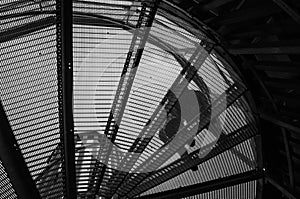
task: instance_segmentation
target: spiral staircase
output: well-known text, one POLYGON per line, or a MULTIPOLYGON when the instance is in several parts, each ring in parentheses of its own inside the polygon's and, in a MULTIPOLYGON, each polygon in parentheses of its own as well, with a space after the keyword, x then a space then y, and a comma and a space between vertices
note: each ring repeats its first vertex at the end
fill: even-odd
POLYGON ((189 198, 194 199, 215 198, 258 199, 262 198, 295 199, 300 197, 300 83, 299 79, 300 65, 300 2, 295 0, 83 0, 1 0, 0 5, 1 41, 0 89, 0 199, 29 198, 113 198, 189 198))

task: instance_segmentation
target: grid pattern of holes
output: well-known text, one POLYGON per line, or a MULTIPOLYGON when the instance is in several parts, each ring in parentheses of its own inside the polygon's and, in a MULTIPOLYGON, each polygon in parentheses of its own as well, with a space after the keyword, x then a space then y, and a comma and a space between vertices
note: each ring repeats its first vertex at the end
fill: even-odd
POLYGON ((24 25, 24 24, 40 20, 46 18, 50 12, 54 13, 55 9, 55 0, 45 0, 41 1, 37 0, 38 1, 32 0, 33 1, 20 0, 16 0, 14 1, 10 1, 1 3, 0 7, 1 25, 1 33, 3 30, 3 32, 13 28, 19 27, 24 25))
POLYGON ((184 199, 198 199, 217 198, 236 198, 251 199, 255 199, 256 197, 256 188, 257 184, 256 181, 252 181, 250 182, 228 187, 218 190, 213 191, 195 196, 187 197, 184 199))
POLYGON ((16 199, 17 197, 17 196, 8 177, 4 167, 3 166, 1 160, 0 161, 0 199, 16 199))
MULTIPOLYGON (((25 35, 21 35, 12 38, 7 35, 10 40, 1 42, 1 67, 0 72, 1 92, 0 97, 16 138, 29 170, 33 178, 36 183, 42 197, 49 198, 58 198, 62 196, 63 188, 63 181, 61 173, 62 167, 62 159, 60 153, 60 136, 58 114, 57 58, 57 33, 55 24, 44 28, 43 24, 36 22, 39 20, 56 14, 49 14, 57 8, 54 0, 40 1, 20 1, 1 1, 1 24, 3 24, 3 31, 11 30, 17 27, 25 27, 31 28, 30 23, 43 28, 34 32, 30 31, 25 35)), ((14 35, 19 35, 13 32, 14 35)))
MULTIPOLYGON (((74 112, 75 128, 76 133, 92 131, 98 132, 102 131, 105 127, 118 81, 120 76, 128 48, 131 40, 130 34, 113 27, 103 27, 76 25, 74 27, 74 65, 75 87, 74 92, 75 108, 74 112), (93 89, 97 84, 101 84, 101 92, 98 90, 94 100, 98 102, 92 105, 91 97, 93 89), (106 71, 100 71, 99 66, 104 66, 112 63, 111 60, 117 57, 112 66, 106 71), (98 117, 93 116, 92 106, 96 106, 98 117), (85 77, 83 78, 79 75, 83 67, 85 77), (102 78, 98 81, 100 73, 102 78), (115 39, 114 35, 119 35, 115 39)), ((164 76, 162 70, 170 74, 178 74, 180 70, 180 66, 174 59, 167 56, 165 52, 155 46, 159 40, 152 39, 152 47, 147 43, 148 47, 144 51, 143 58, 141 61, 138 74, 135 78, 133 90, 138 88, 139 92, 130 94, 126 110, 135 114, 125 114, 119 129, 119 133, 117 137, 116 142, 120 148, 128 150, 134 141, 134 136, 131 134, 138 134, 142 127, 147 121, 145 114, 159 102, 162 95, 167 90, 160 87, 154 86, 150 87, 144 86, 150 76, 157 81, 162 81, 166 85, 173 80, 171 76, 164 76), (164 62, 163 68, 157 69, 155 63, 160 63, 164 62), (149 99, 142 95, 142 92, 148 93, 149 99), (148 65, 154 67, 141 67, 148 65), (161 61, 162 55, 165 56, 161 61)), ((183 28, 193 30, 184 22, 171 17, 173 22, 163 17, 157 17, 152 28, 151 34, 156 37, 173 44, 173 47, 177 47, 179 54, 189 60, 193 52, 193 45, 200 42, 199 38, 207 39, 204 35, 197 33, 198 38, 185 31, 183 28), (180 28, 172 23, 175 21, 184 27, 180 28), (178 36, 179 32, 186 37, 178 36)), ((222 86, 229 90, 229 88, 237 83, 238 87, 235 88, 231 97, 235 100, 245 89, 245 87, 233 70, 225 64, 220 62, 214 53, 211 57, 207 59, 198 74, 205 79, 208 85, 214 92, 218 93, 223 92, 218 89, 222 86), (219 75, 214 75, 219 71, 223 72, 223 77, 219 75), (225 76, 227 85, 221 85, 225 76), (214 82, 210 79, 218 79, 214 82)), ((97 136, 89 139, 94 145, 90 151, 86 150, 77 151, 77 173, 79 189, 83 192, 87 190, 92 178, 101 170, 102 165, 98 163, 93 159, 91 150, 105 152, 105 151, 95 144, 98 140, 97 136), (99 165, 96 169, 94 165, 99 165)), ((124 6, 119 7, 109 1, 105 3, 88 3, 88 1, 74 2, 74 9, 79 12, 86 12, 90 14, 100 15, 117 20, 123 20, 127 13, 123 12, 131 1, 117 1, 124 6)), ((112 176, 117 176, 121 173, 111 168, 106 170, 101 189, 100 195, 106 196, 110 194, 110 189, 118 186, 119 179, 112 180, 112 176)), ((162 144, 158 138, 154 137, 148 148, 159 148, 162 144)), ((110 158, 111 165, 115 165, 118 162, 116 154, 110 158)), ((131 19, 130 24, 136 24, 138 10, 131 19)), ((232 132, 234 127, 230 126, 233 121, 225 127, 227 133, 232 132)), ((146 150, 145 154, 152 154, 153 150, 146 150)), ((134 162, 139 166, 144 160, 134 162)), ((239 120, 238 125, 242 125, 245 121, 239 120)), ((190 84, 191 88, 195 89, 197 86, 190 84)), ((141 159, 147 159, 148 155, 144 155, 141 159)), ((78 143, 78 147, 82 146, 82 143, 78 143)), ((247 149, 249 145, 242 145, 247 149)), ((247 123, 252 120, 248 117, 247 123)), ((122 174, 118 177, 125 177, 122 174)))
MULTIPOLYGON (((253 138, 238 145, 232 149, 228 150, 213 158, 203 163, 198 166, 198 171, 193 171, 189 170, 184 173, 169 180, 143 193, 142 195, 146 195, 161 192, 167 190, 174 189, 198 183, 205 182, 220 178, 229 176, 248 171, 252 170, 256 164, 250 166, 249 163, 241 159, 234 154, 233 150, 238 150, 239 148, 243 148, 248 149, 252 147, 248 146, 254 142, 253 138), (232 161, 226 161, 230 159, 232 161), (221 161, 224 164, 220 164, 221 161)), ((248 160, 251 164, 255 159, 253 153, 248 160)), ((247 150, 242 152, 247 153, 247 150)))
MULTIPOLYGON (((108 72, 101 80, 102 87, 107 93, 99 93, 99 98, 97 104, 97 110, 101 105, 101 111, 102 115, 98 115, 98 118, 91 119, 90 115, 92 113, 89 108, 91 102, 87 102, 88 93, 93 87, 93 85, 97 84, 97 69, 95 60, 87 60, 93 62, 87 67, 89 80, 84 80, 79 77, 81 61, 85 58, 83 55, 88 55, 95 44, 98 42, 99 35, 93 34, 93 29, 87 26, 81 27, 76 25, 74 29, 74 63, 75 79, 74 100, 75 98, 74 108, 75 132, 80 132, 102 129, 105 127, 107 116, 106 111, 110 110, 109 100, 113 100, 113 93, 110 97, 108 92, 115 92, 115 90, 108 87, 118 82, 118 78, 122 71, 122 68, 113 67, 113 70, 108 72), (99 126, 95 119, 99 119, 101 123, 99 126), (109 88, 106 91, 105 88, 109 88), (114 82, 115 77, 116 81, 114 82)), ((101 4, 96 3, 92 4, 74 1, 74 11, 90 13, 95 12, 92 14, 100 14, 104 16, 112 16, 117 19, 122 20, 126 15, 126 8, 124 11, 123 5, 120 7, 109 8, 109 2, 101 4)), ((78 187, 79 193, 88 189, 88 182, 87 178, 93 178, 92 169, 94 162, 88 155, 88 151, 76 153, 78 160, 77 164, 78 172, 77 171, 78 187)), ((102 53, 103 59, 101 59, 102 63, 110 57, 114 58, 118 55, 118 51, 124 48, 122 54, 126 56, 127 44, 130 44, 131 40, 131 35, 129 32, 126 39, 126 36, 116 40, 111 40, 111 45, 118 45, 118 50, 114 51, 110 54, 106 52, 102 53)), ((132 12, 135 14, 129 18, 128 23, 135 24, 139 15, 139 12, 132 12)), ((114 34, 114 29, 104 29, 104 36, 110 34, 114 34)), ((124 57, 119 64, 123 66, 126 57, 124 57)), ((126 143, 123 141, 120 146, 122 147, 126 147, 126 143)), ((103 46, 98 50, 105 51, 106 47, 103 46)), ((132 2, 127 1, 122 4, 128 4, 127 7, 132 2)), ((147 9, 145 18, 149 17, 147 9)), ((139 2, 136 8, 140 8, 139 2)), ((141 25, 145 25, 144 21, 141 25)), ((101 27, 97 30, 101 31, 101 27)), ((133 50, 136 51, 136 46, 133 50)), ((128 141, 134 142, 129 139, 128 141)), ((107 173, 110 173, 109 169, 107 173)))
POLYGON ((40 173, 47 164, 46 161, 49 155, 55 148, 59 142, 58 119, 57 87, 56 66, 55 62, 56 58, 55 25, 42 30, 20 38, 10 42, 3 43, 3 50, 1 74, 1 97, 10 122, 15 135, 26 161, 27 157, 32 159, 28 164, 29 169, 34 177, 40 173), (33 161, 35 156, 38 157, 36 162, 33 161), (44 159, 41 159, 42 154, 44 154, 44 159))
MULTIPOLYGON (((233 131, 226 132, 226 128, 223 129, 223 133, 225 136, 221 137, 212 150, 206 156, 202 158, 198 158, 198 148, 191 153, 193 154, 191 159, 185 159, 183 160, 175 159, 175 162, 162 169, 155 172, 149 177, 137 186, 132 192, 130 196, 132 197, 134 193, 140 193, 165 181, 166 180, 170 179, 187 170, 194 165, 202 163, 217 155, 225 150, 228 146, 234 146, 244 140, 246 140, 256 134, 257 130, 255 127, 252 114, 250 113, 244 115, 246 118, 243 123, 236 121, 237 125, 233 131), (246 120, 249 124, 245 123, 246 120)), ((254 155, 255 147, 248 144, 247 145, 242 153, 242 154, 249 157, 250 154, 250 160, 252 160, 247 167, 254 167, 255 165, 254 155), (247 153, 247 150, 251 150, 251 154, 247 153)), ((248 104, 243 100, 238 100, 232 105, 238 104, 243 106, 240 107, 244 107, 248 104)), ((204 151, 210 148, 210 143, 208 143, 200 148, 204 151)), ((142 179, 143 175, 133 178, 133 180, 142 179)), ((230 116, 231 117, 229 121, 230 123, 234 123, 234 117, 230 116)), ((237 150, 241 150, 240 146, 237 150)))

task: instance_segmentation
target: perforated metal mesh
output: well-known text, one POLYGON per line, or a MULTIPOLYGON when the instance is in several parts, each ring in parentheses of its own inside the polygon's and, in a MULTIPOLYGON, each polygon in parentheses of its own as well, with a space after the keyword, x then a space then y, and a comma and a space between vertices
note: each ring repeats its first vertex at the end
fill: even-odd
MULTIPOLYGON (((98 196, 105 197, 122 196, 133 197, 142 193, 149 194, 211 180, 251 170, 256 167, 255 144, 252 138, 257 133, 256 122, 246 100, 243 96, 248 90, 239 77, 226 61, 221 58, 212 48, 214 43, 192 24, 164 8, 157 9, 155 0, 139 1, 100 1, 74 0, 73 48, 74 66, 74 124, 76 147, 76 175, 78 196, 84 198, 98 196), (202 92, 205 98, 210 98, 209 105, 214 105, 215 111, 212 116, 207 107, 203 114, 195 141, 196 145, 185 150, 190 155, 182 158, 178 152, 185 147, 184 132, 192 131, 187 124, 197 121, 182 121, 181 139, 163 152, 159 150, 169 144, 160 138, 159 129, 165 123, 163 113, 164 108, 169 111, 175 102, 165 105, 166 97, 170 89, 180 96, 185 88, 191 91, 202 92), (221 130, 220 138, 208 127, 211 119, 217 122, 221 130), (200 158, 196 155, 202 148, 210 153, 204 158, 200 158), (134 157, 127 152, 138 152, 139 156, 134 157), (180 84, 182 80, 188 81, 186 85, 180 84), (198 171, 191 171, 191 167, 197 167, 198 171), (146 169, 151 172, 142 172, 146 169), (225 107, 220 106, 225 102, 225 107)), ((64 155, 62 139, 63 123, 62 114, 62 102, 61 33, 59 5, 53 0, 43 1, 15 1, 9 0, 0 2, 1 24, 0 38, 1 46, 0 72, 1 89, 0 98, 28 168, 43 198, 60 198, 64 196, 64 155)), ((250 184, 237 186, 198 197, 219 196, 223 194, 229 196, 235 190, 242 195, 255 195, 254 187, 250 184)), ((4 185, 0 184, 0 190, 10 189, 10 185, 4 185)), ((4 170, 0 168, 0 176, 6 179, 4 170)), ((14 197, 14 193, 9 190, 7 198, 14 197)))
POLYGON ((16 199, 17 197, 17 196, 8 177, 4 167, 3 166, 1 160, 0 161, 0 199, 16 199))
POLYGON ((58 114, 57 58, 57 50, 55 16, 55 1, 1 1, 1 34, 1 74, 0 78, 1 82, 1 92, 0 96, 7 116, 28 168, 42 196, 49 197, 61 197, 63 188, 61 171, 60 136, 58 114))
MULTIPOLYGON (((103 2, 75 1, 74 6, 75 14, 73 30, 74 55, 74 119, 75 133, 78 134, 76 159, 77 169, 77 187, 80 194, 97 194, 103 197, 111 197, 115 195, 132 197, 152 187, 154 182, 159 184, 176 175, 170 171, 176 171, 179 176, 165 183, 160 189, 153 189, 151 193, 171 189, 170 183, 175 185, 178 180, 182 182, 177 184, 181 186, 247 171, 256 167, 255 150, 255 144, 251 138, 257 133, 256 124, 250 109, 242 96, 247 90, 239 77, 225 60, 219 59, 219 54, 213 50, 209 56, 196 47, 201 41, 212 42, 203 34, 184 21, 160 8, 156 15, 137 70, 132 69, 135 63, 135 57, 138 53, 140 44, 144 35, 141 30, 137 40, 134 35, 146 25, 151 11, 151 0, 145 3, 125 1, 107 1, 103 2), (149 141, 137 141, 137 137, 149 133, 145 126, 169 89, 188 61, 197 67, 201 66, 197 73, 201 78, 193 78, 187 89, 205 90, 205 86, 198 86, 202 79, 211 92, 212 102, 219 103, 224 101, 218 101, 222 93, 226 95, 228 108, 224 111, 221 107, 217 108, 217 117, 222 121, 223 135, 224 139, 220 137, 220 142, 210 155, 212 159, 200 165, 199 168, 208 169, 206 179, 200 171, 194 172, 189 171, 180 175, 184 171, 189 169, 191 164, 197 164, 196 160, 179 161, 180 156, 176 155, 179 145, 166 151, 162 155, 155 152, 164 145, 157 132, 149 141), (117 122, 119 112, 114 109, 116 96, 125 94, 122 92, 129 92, 128 98, 120 123, 117 122), (133 174, 127 172, 138 171, 143 163, 147 162, 156 170, 176 161, 173 165, 152 174, 146 173, 133 174), (105 136, 112 140, 120 151, 138 150, 141 154, 137 159, 111 148, 105 136), (214 173, 213 168, 217 167, 217 161, 226 161, 229 165, 224 164, 225 169, 214 173), (124 86, 118 94, 120 81, 130 82, 130 78, 134 78, 132 87, 124 86), (118 133, 113 137, 117 123, 118 133), (195 52, 202 52, 193 59, 195 52), (233 149, 226 152, 228 145, 233 149), (128 66, 128 71, 124 71, 124 66, 128 66), (225 137, 232 133, 232 137, 225 137), (186 180, 193 177, 192 181, 186 180)), ((210 131, 203 130, 196 139, 196 146, 187 152, 192 153, 214 142, 214 136, 203 142, 203 136, 210 131)), ((120 97, 116 107, 121 107, 124 100, 120 97)), ((202 129, 207 125, 203 123, 202 129)))
MULTIPOLYGON (((242 97, 241 99, 232 104, 225 112, 227 119, 223 129, 223 134, 212 151, 208 155, 203 158, 198 158, 197 155, 200 150, 194 150, 194 159, 178 161, 166 168, 163 168, 153 174, 132 190, 132 194, 142 193, 148 189, 156 185, 160 185, 148 193, 155 193, 155 191, 161 191, 170 189, 178 183, 182 186, 185 184, 191 184, 195 183, 195 178, 202 182, 208 181, 217 178, 235 174, 251 170, 256 167, 256 159, 255 144, 252 139, 248 140, 247 139, 255 135, 257 132, 255 125, 255 121, 251 113, 244 111, 249 110, 246 103, 242 97), (198 172, 192 172, 189 171, 182 174, 181 173, 188 170, 190 166, 201 163, 198 167, 198 172), (223 153, 221 152, 228 147, 234 147, 223 153), (237 112, 236 107, 242 108, 237 112), (243 143, 235 147, 236 144, 243 142, 243 143), (180 180, 185 183, 179 183, 180 180), (247 140, 244 143, 243 140, 247 140)), ((203 151, 207 146, 203 145, 202 148, 203 151)))
POLYGON ((256 188, 257 184, 256 181, 250 181, 252 182, 243 183, 238 185, 232 186, 223 189, 212 191, 204 194, 188 197, 184 199, 198 199, 217 198, 228 198, 235 199, 239 198, 248 199, 255 199, 256 197, 256 188))
MULTIPOLYGON (((248 140, 238 145, 203 163, 198 166, 198 171, 193 171, 189 170, 184 173, 173 178, 147 191, 142 194, 143 195, 151 194, 161 192, 167 190, 174 189, 186 186, 213 180, 241 173, 255 169, 256 165, 253 151, 247 151, 254 146, 254 140, 248 140)), ((254 193, 252 198, 256 198, 254 193)))
MULTIPOLYGON (((3 0, 0 5, 1 7, 1 31, 7 31, 21 27, 29 23, 39 21, 48 17, 49 17, 48 13, 50 13, 54 14, 55 8, 55 4, 56 6, 55 0, 34 1, 16 0, 3 0)), ((24 31, 28 31, 26 30, 21 30, 24 31)), ((33 27, 31 28, 35 28, 37 27, 33 27)))

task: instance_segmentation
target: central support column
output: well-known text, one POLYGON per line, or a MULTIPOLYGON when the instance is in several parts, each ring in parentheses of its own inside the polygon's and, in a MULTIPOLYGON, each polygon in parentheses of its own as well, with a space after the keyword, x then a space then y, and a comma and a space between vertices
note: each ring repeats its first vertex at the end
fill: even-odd
POLYGON ((65 186, 66 196, 68 199, 72 199, 77 198, 76 189, 76 182, 75 159, 75 148, 74 133, 73 110, 73 65, 72 36, 72 26, 73 22, 72 17, 73 17, 72 0, 57 0, 58 7, 57 26, 58 56, 58 79, 60 111, 60 127, 63 145, 63 156, 64 160, 63 171, 65 178, 65 186))

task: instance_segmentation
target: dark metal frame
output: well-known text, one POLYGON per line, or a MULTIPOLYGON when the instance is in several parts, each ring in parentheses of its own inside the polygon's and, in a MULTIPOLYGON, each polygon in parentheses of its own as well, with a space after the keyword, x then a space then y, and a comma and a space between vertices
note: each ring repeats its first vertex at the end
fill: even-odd
POLYGON ((74 133, 73 110, 73 49, 72 51, 73 33, 72 29, 73 23, 73 15, 72 0, 67 0, 61 1, 57 0, 57 42, 58 50, 57 48, 58 70, 59 107, 60 115, 60 122, 61 138, 63 145, 62 155, 63 159, 63 174, 65 177, 65 190, 66 198, 72 199, 77 197, 76 190, 76 180, 75 157, 75 144, 74 133))
POLYGON ((275 187, 284 195, 288 198, 291 199, 297 199, 297 198, 294 193, 293 193, 289 191, 284 187, 281 185, 274 179, 267 174, 266 173, 266 177, 265 177, 267 181, 275 187))
MULTIPOLYGON (((279 123, 281 124, 277 124, 280 126, 280 130, 283 137, 284 147, 287 158, 287 162, 289 177, 289 181, 290 185, 289 185, 293 190, 295 185, 294 172, 293 163, 291 153, 291 151, 288 138, 288 133, 284 123, 279 123)), ((259 77, 257 73, 252 66, 251 63, 249 63, 245 60, 244 59, 245 65, 248 69, 249 68, 252 73, 257 80, 264 92, 267 97, 270 101, 273 108, 277 116, 278 114, 279 116, 279 111, 277 106, 269 91, 262 80, 259 77)), ((264 119, 264 115, 263 115, 259 117, 263 119, 264 119)))

